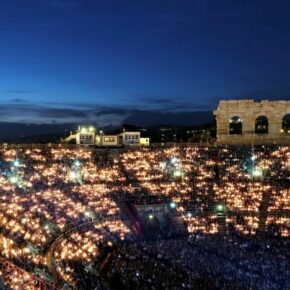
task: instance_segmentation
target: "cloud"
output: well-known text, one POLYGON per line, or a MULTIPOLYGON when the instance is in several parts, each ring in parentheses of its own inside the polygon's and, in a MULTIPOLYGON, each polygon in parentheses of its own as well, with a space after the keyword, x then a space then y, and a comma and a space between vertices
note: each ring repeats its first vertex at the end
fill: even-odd
POLYGON ((39 116, 49 118, 58 118, 62 119, 69 118, 74 118, 78 119, 81 118, 85 118, 88 116, 88 112, 80 110, 76 110, 67 108, 40 108, 42 109, 37 108, 37 114, 38 112, 39 116))
POLYGON ((32 94, 35 92, 31 90, 12 89, 14 90, 6 90, 5 93, 12 94, 32 94))
POLYGON ((115 108, 109 108, 105 109, 101 109, 101 110, 96 112, 96 116, 111 115, 126 115, 128 113, 128 109, 122 108, 121 109, 115 108))
POLYGON ((113 125, 119 125, 128 115, 127 108, 122 108, 99 106, 95 104, 88 105, 88 104, 81 106, 81 104, 71 104, 69 105, 52 103, 48 104, 41 103, 33 104, 20 99, 13 99, 6 103, 0 105, 0 121, 5 122, 33 123, 36 124, 48 124, 55 123, 59 124, 72 123, 78 124, 87 123, 96 123, 100 126, 113 125))
POLYGON ((19 100, 14 100, 7 104, 0 105, 0 120, 4 121, 21 122, 21 120, 26 120, 33 123, 49 123, 53 120, 60 122, 70 122, 75 121, 81 119, 86 119, 90 113, 80 109, 80 110, 62 107, 54 108, 37 104, 31 104, 27 102, 23 102, 20 98, 19 100))
POLYGON ((166 104, 170 104, 175 103, 175 101, 171 99, 161 98, 145 97, 144 97, 140 99, 142 102, 150 104, 158 104, 158 105, 162 104, 162 105, 166 104))
MULTIPOLYGON (((138 105, 130 109, 134 110, 138 108, 142 108, 142 110, 161 112, 173 112, 194 111, 206 111, 212 109, 212 105, 209 101, 205 100, 201 102, 197 102, 195 96, 175 96, 171 95, 167 96, 153 95, 141 95, 137 94, 130 97, 134 99, 134 104, 138 99, 138 105)), ((124 100, 128 102, 131 99, 124 100)))
POLYGON ((136 105, 115 105, 107 106, 95 104, 76 104, 44 103, 30 103, 21 99, 14 99, 7 103, 0 105, 0 121, 11 122, 42 124, 49 124, 53 123, 62 124, 72 123, 76 124, 93 123, 98 126, 117 125, 124 122, 130 123, 142 126, 151 126, 161 124, 197 124, 209 122, 212 114, 205 110, 207 108, 204 104, 186 105, 180 102, 168 100, 164 98, 144 98, 141 102, 136 105), (167 100, 172 106, 166 106, 167 100), (156 103, 157 106, 151 105, 156 103))
POLYGON ((14 103, 24 103, 28 102, 24 99, 18 98, 14 98, 16 99, 12 99, 11 102, 14 103))

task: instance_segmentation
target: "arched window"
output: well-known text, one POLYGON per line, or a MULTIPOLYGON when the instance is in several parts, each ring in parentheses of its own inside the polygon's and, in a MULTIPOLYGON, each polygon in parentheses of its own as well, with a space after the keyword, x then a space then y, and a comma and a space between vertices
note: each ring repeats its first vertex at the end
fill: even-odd
POLYGON ((256 118, 255 125, 255 133, 258 134, 268 134, 268 118, 265 116, 260 116, 256 118))
POLYGON ((282 119, 282 127, 281 131, 287 134, 290 134, 290 114, 286 114, 282 119))
POLYGON ((229 134, 242 134, 242 120, 239 116, 236 116, 232 117, 229 121, 229 134))

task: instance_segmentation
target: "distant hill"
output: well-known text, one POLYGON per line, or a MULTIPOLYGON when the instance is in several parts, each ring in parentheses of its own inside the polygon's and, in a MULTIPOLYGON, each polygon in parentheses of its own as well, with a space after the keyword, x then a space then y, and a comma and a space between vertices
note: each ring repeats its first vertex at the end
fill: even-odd
POLYGON ((34 139, 35 141, 35 137, 42 139, 46 137, 50 138, 53 136, 64 137, 65 132, 70 133, 68 132, 76 128, 76 124, 32 124, 10 123, 0 122, 0 141, 3 142, 8 141, 10 142, 14 140, 21 142, 21 140, 25 141, 30 139, 34 139))

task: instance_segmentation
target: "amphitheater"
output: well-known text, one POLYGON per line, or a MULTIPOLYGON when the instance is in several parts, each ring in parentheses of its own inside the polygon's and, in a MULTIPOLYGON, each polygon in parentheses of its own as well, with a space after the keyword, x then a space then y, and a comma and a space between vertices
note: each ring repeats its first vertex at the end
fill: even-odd
POLYGON ((224 100, 220 101, 218 107, 214 112, 217 124, 217 142, 220 144, 234 144, 238 145, 255 143, 253 144, 290 144, 290 132, 289 128, 290 118, 290 101, 267 101, 269 100, 258 101, 250 100, 224 100), (285 129, 287 124, 287 130, 285 129))
POLYGON ((289 266, 290 208, 290 146, 220 147, 188 146, 141 148, 126 150, 102 150, 57 146, 9 146, 0 150, 0 289, 181 289, 185 289, 286 289, 290 279, 289 266))

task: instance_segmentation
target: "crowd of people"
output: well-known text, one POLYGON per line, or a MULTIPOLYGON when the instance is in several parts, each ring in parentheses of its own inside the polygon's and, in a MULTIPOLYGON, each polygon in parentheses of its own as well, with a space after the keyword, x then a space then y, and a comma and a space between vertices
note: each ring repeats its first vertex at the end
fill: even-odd
MULTIPOLYGON (((39 147, 0 148, 0 256, 30 274, 58 284, 60 280, 66 285, 85 285, 82 281, 99 274, 94 270, 106 261, 105 279, 115 279, 119 274, 121 283, 143 289, 178 289, 178 282, 184 288, 202 287, 206 285, 215 289, 226 289, 230 283, 238 283, 239 288, 254 289, 259 283, 257 276, 263 277, 269 268, 273 274, 264 279, 260 289, 269 289, 272 281, 275 289, 284 282, 289 282, 288 272, 279 280, 275 275, 281 270, 274 261, 274 257, 263 251, 247 255, 251 248, 236 240, 235 235, 248 236, 250 246, 253 239, 261 234, 284 241, 290 236, 290 148, 286 146, 264 147, 219 147, 185 146, 145 148, 133 148, 112 153, 108 150, 96 150, 88 148, 43 146, 39 147), (173 204, 172 211, 179 216, 187 229, 190 240, 176 240, 140 243, 134 230, 132 217, 123 208, 128 202, 134 205, 163 204, 173 204), (260 259, 258 265, 264 265, 262 270, 255 268, 254 258, 260 259), (229 248, 229 262, 222 251, 229 248), (249 279, 245 285, 242 281, 248 272, 249 279), (166 277, 176 277, 169 282, 166 277), (228 237, 225 241, 220 235, 228 237), (228 280, 229 275, 235 282, 228 280), (50 250, 53 254, 48 259, 50 250), (179 275, 173 276, 175 270, 179 275)), ((17 289, 9 281, 0 271, 4 285, 17 289)), ((96 283, 90 282, 89 286, 100 289, 101 278, 96 283)), ((283 260, 287 256, 276 247, 277 255, 283 260)))
POLYGON ((136 178, 143 193, 136 197, 138 204, 146 204, 148 197, 155 197, 155 202, 163 202, 167 200, 176 202, 178 211, 182 214, 184 219, 187 223, 189 231, 193 233, 205 229, 205 222, 209 224, 212 234, 218 231, 217 215, 213 210, 217 204, 224 204, 228 215, 226 222, 227 228, 233 228, 240 233, 255 235, 260 225, 259 221, 261 212, 266 215, 266 229, 275 228, 276 234, 286 237, 290 237, 290 217, 289 213, 290 205, 290 188, 289 184, 290 174, 290 151, 288 146, 282 147, 260 147, 255 149, 244 147, 238 149, 229 147, 220 148, 210 147, 174 147, 162 149, 130 151, 122 155, 122 162, 132 179, 136 178), (208 217, 203 217, 205 213, 209 213, 208 217))
MULTIPOLYGON (((78 225, 94 219, 108 223, 108 218, 113 217, 114 221, 109 222, 109 227, 113 228, 120 224, 120 237, 123 236, 126 226, 122 224, 119 207, 114 200, 111 193, 116 192, 125 179, 114 164, 103 166, 95 163, 96 156, 92 150, 57 148, 18 148, 16 149, 2 149, 0 153, 0 204, 0 255, 20 267, 35 274, 51 279, 51 275, 47 265, 47 259, 46 254, 52 242, 63 232, 78 225)), ((83 257, 89 262, 89 257, 83 257)), ((67 253, 69 259, 71 253, 67 253)))
POLYGON ((265 290, 269 289, 289 289, 290 275, 290 255, 288 249, 290 245, 289 240, 262 240, 251 237, 243 238, 236 236, 227 237, 219 235, 196 235, 189 238, 188 240, 184 239, 166 240, 153 242, 142 242, 141 244, 143 251, 160 261, 165 261, 174 268, 183 270, 185 277, 183 279, 185 286, 182 288, 197 289, 261 289, 265 290), (199 287, 206 284, 206 287, 199 287))

